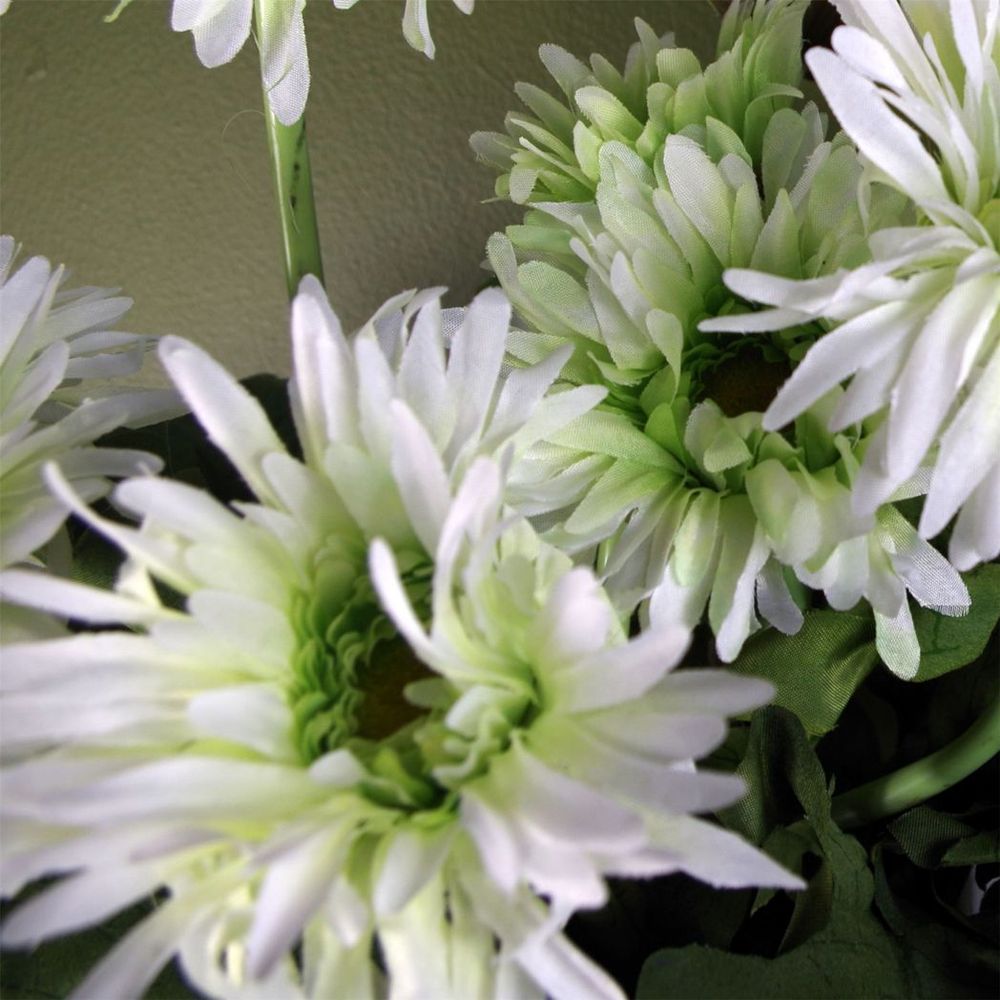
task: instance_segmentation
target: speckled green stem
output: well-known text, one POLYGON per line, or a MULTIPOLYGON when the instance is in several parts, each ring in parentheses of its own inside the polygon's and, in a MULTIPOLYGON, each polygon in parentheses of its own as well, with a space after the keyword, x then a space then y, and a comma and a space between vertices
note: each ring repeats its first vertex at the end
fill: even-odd
POLYGON ((941 750, 888 775, 835 797, 832 802, 832 817, 840 828, 855 828, 884 817, 897 814, 947 789, 975 771, 1000 751, 1000 694, 969 729, 941 750))
POLYGON ((271 110, 266 93, 264 97, 264 110, 282 232, 285 268, 289 297, 293 298, 304 275, 313 273, 321 282, 324 280, 307 140, 305 115, 290 127, 281 124, 271 110))

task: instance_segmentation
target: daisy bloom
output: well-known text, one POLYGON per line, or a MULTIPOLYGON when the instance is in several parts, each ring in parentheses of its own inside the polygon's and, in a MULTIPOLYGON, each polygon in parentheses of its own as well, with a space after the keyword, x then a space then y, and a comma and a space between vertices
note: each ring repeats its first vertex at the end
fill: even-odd
MULTIPOLYGON (((515 471, 516 502, 548 527, 547 539, 584 557, 596 546, 608 589, 624 613, 649 597, 649 621, 695 625, 707 609, 720 658, 730 662, 759 623, 757 613, 788 633, 797 630, 802 616, 789 588, 801 583, 822 590, 836 607, 849 607, 864 596, 875 608, 880 653, 890 668, 904 678, 914 676, 920 658, 906 595, 954 615, 968 608, 968 593, 952 568, 925 543, 916 563, 901 555, 917 543, 888 505, 876 517, 852 515, 849 488, 870 435, 861 425, 834 436, 816 422, 840 401, 833 394, 804 415, 789 440, 763 429, 760 417, 783 380, 823 330, 815 324, 735 342, 699 332, 700 320, 742 307, 721 280, 726 267, 741 259, 788 277, 821 274, 867 256, 865 220, 854 199, 862 168, 843 134, 826 141, 822 116, 810 104, 802 110, 779 109, 761 138, 760 184, 750 155, 732 129, 710 119, 704 147, 688 136, 667 136, 656 170, 624 143, 605 141, 599 155, 600 172, 594 204, 536 203, 523 223, 491 238, 488 251, 494 270, 530 329, 513 337, 511 350, 526 361, 567 342, 575 349, 560 378, 571 384, 605 384, 609 394, 601 407, 549 439, 550 451, 515 471), (886 529, 887 518, 903 534, 895 542, 886 529)), ((889 191, 870 200, 869 219, 893 215, 903 200, 889 191)))
POLYGON ((834 431, 858 416, 876 415, 882 422, 854 488, 858 512, 871 512, 908 478, 927 470, 931 482, 918 529, 925 538, 934 537, 959 513, 949 543, 950 559, 963 570, 1000 555, 1000 134, 1000 3, 996 0, 954 0, 837 2, 846 25, 833 34, 834 51, 814 48, 806 58, 835 115, 862 155, 870 188, 893 187, 914 201, 917 225, 876 229, 869 240, 873 261, 812 280, 791 281, 762 269, 732 271, 725 276, 729 288, 745 299, 774 307, 763 312, 710 320, 701 329, 738 331, 776 329, 821 317, 831 331, 818 341, 775 398, 765 415, 765 427, 779 428, 838 383, 848 381, 849 411, 833 413, 834 431))
POLYGON ((133 304, 131 299, 117 295, 117 290, 91 287, 69 288, 64 267, 53 268, 44 257, 33 257, 14 270, 15 244, 11 236, 0 237, 0 569, 31 558, 57 534, 69 510, 46 489, 41 472, 45 462, 57 460, 76 490, 89 501, 105 495, 110 488, 110 479, 159 469, 159 459, 143 452, 94 446, 95 439, 126 423, 134 425, 161 418, 173 397, 172 393, 132 391, 89 399, 95 381, 128 375, 141 369, 146 338, 113 329, 133 304))
POLYGON ((293 306, 293 407, 304 459, 289 456, 255 402, 199 349, 172 338, 161 347, 165 363, 207 432, 239 469, 258 500, 229 509, 184 484, 143 476, 119 485, 116 502, 142 519, 138 530, 105 520, 83 506, 58 470, 49 471, 53 490, 129 555, 113 594, 18 570, 0 575, 0 595, 96 624, 126 624, 132 628, 7 647, 1 684, 4 727, 3 882, 7 893, 44 874, 67 876, 14 910, 2 930, 6 946, 24 945, 95 922, 162 886, 168 897, 111 951, 78 989, 80 997, 137 996, 173 953, 194 985, 213 997, 620 996, 617 985, 561 932, 571 913, 606 901, 606 877, 686 872, 717 886, 802 884, 744 841, 689 814, 719 808, 742 793, 737 778, 696 771, 693 762, 724 738, 727 716, 749 710, 771 696, 769 684, 716 671, 673 670, 688 641, 684 629, 655 629, 630 641, 594 575, 545 543, 504 505, 504 465, 484 453, 500 448, 516 468, 540 408, 549 426, 594 401, 589 391, 569 390, 537 403, 564 359, 499 375, 509 312, 499 292, 484 292, 465 313, 441 316, 434 294, 393 301, 348 345, 316 282, 307 278, 293 306))

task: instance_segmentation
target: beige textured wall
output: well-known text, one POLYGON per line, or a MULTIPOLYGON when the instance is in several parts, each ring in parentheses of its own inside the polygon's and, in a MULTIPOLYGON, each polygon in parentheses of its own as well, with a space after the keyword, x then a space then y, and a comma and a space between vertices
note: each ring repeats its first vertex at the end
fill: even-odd
MULTIPOLYGON (((136 0, 114 25, 102 22, 113 0, 15 0, 0 24, 0 228, 21 240, 25 252, 68 263, 82 283, 122 286, 136 301, 130 328, 141 332, 182 334, 207 346, 241 376, 258 371, 288 372, 287 305, 259 97, 256 51, 250 42, 232 64, 209 72, 196 61, 190 35, 170 32, 168 0, 136 0)), ((329 292, 346 325, 357 326, 383 299, 405 287, 448 284, 453 304, 467 300, 485 280, 480 264, 487 235, 513 217, 511 206, 480 203, 492 193, 493 178, 469 153, 466 137, 477 128, 499 128, 518 79, 544 84, 547 78, 535 55, 540 42, 555 41, 581 56, 599 50, 619 65, 633 36, 632 19, 639 14, 661 31, 674 24, 682 43, 711 49, 716 15, 706 0, 480 0, 472 18, 463 17, 448 1, 431 0, 431 25, 438 50, 433 62, 407 47, 400 32, 401 0, 365 0, 349 12, 337 12, 328 0, 310 0, 305 15, 313 81, 308 111, 312 160, 329 292)))

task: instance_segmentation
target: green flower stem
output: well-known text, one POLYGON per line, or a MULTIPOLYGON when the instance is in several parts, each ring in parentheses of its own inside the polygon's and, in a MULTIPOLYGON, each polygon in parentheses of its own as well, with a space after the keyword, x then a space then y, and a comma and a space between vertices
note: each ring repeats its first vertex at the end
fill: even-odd
POLYGON ((265 93, 264 109, 283 238, 286 277, 290 299, 294 297, 303 276, 313 274, 323 283, 323 272, 306 134, 305 116, 291 126, 281 124, 271 110, 265 93))
POLYGON ((942 749, 897 771, 836 797, 832 801, 832 816, 837 825, 846 829, 854 828, 903 811, 943 791, 974 772, 1000 751, 1000 693, 992 703, 968 730, 942 749))

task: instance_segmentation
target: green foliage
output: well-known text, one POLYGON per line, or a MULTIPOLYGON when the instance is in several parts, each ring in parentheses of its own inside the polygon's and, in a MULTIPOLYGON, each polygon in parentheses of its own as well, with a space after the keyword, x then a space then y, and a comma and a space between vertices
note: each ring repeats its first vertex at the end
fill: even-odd
MULTIPOLYGON (((898 923, 883 920, 875 909, 876 879, 863 844, 834 825, 825 773, 802 727, 791 713, 771 707, 755 715, 740 771, 750 786, 749 796, 724 815, 727 822, 800 871, 813 870, 806 890, 796 899, 786 928, 773 955, 736 954, 700 944, 660 950, 648 959, 639 978, 638 996, 653 998, 724 997, 812 998, 891 997, 972 997, 989 995, 991 970, 981 947, 939 923, 922 924, 919 936, 910 933, 898 907, 893 911, 898 923), (786 828, 779 825, 797 805, 806 817, 786 828)), ((759 916, 782 901, 771 892, 760 893, 754 912, 759 916)), ((879 896, 893 899, 882 880, 879 896)))
MULTIPOLYGON (((867 605, 851 611, 813 610, 805 612, 803 626, 796 635, 787 636, 770 627, 751 636, 730 669, 742 674, 763 677, 775 685, 777 693, 773 703, 795 712, 810 736, 820 737, 834 729, 848 703, 880 660, 875 644, 874 621, 867 605)), ((932 680, 971 663, 981 656, 1000 618, 1000 565, 989 564, 963 576, 973 600, 969 615, 951 618, 929 609, 913 607, 913 619, 922 652, 916 682, 932 680)))
MULTIPOLYGON (((143 903, 129 908, 101 926, 49 941, 30 951, 4 952, 0 980, 0 1000, 50 1000, 67 997, 97 963, 124 934, 151 910, 153 904, 143 903)), ((201 995, 190 988, 180 974, 175 963, 170 963, 158 976, 145 992, 145 1000, 199 1000, 201 995)))
POLYGON ((835 726, 852 695, 880 660, 875 645, 874 621, 866 605, 864 610, 842 612, 819 610, 806 612, 801 630, 795 635, 787 636, 774 629, 765 629, 751 637, 730 669, 738 673, 766 678, 776 686, 777 693, 773 703, 796 713, 810 737, 823 735, 835 726))
POLYGON ((924 608, 915 608, 913 614, 914 622, 921 649, 921 658, 916 681, 926 681, 957 669, 977 659, 982 653, 1000 618, 1000 564, 986 564, 962 577, 973 599, 968 616, 956 618, 945 616, 924 608))

